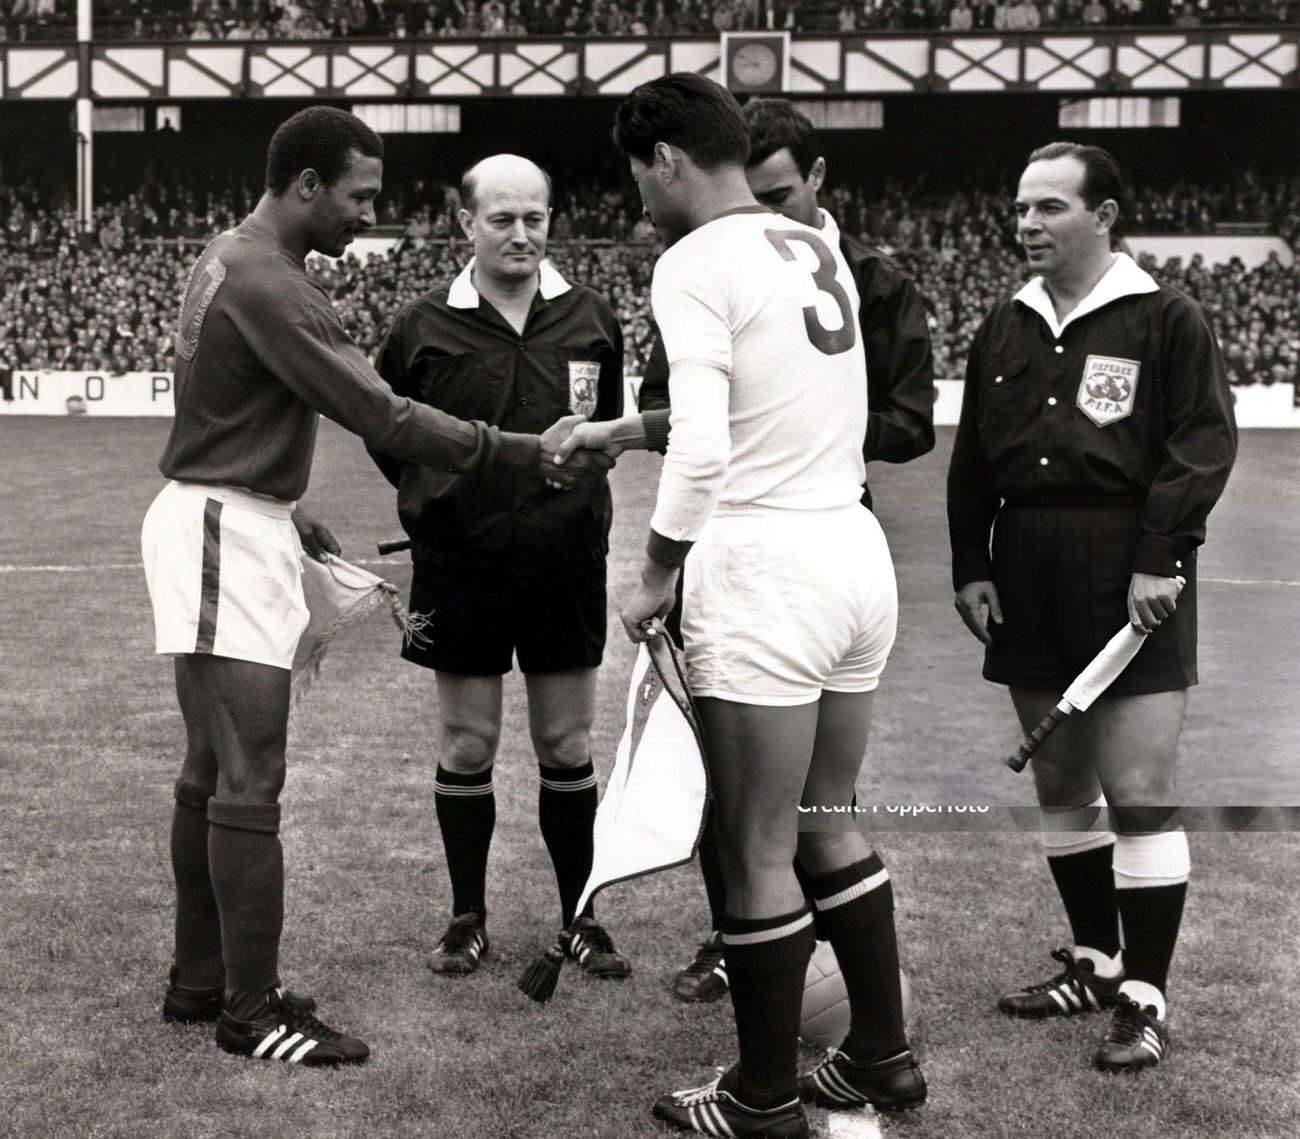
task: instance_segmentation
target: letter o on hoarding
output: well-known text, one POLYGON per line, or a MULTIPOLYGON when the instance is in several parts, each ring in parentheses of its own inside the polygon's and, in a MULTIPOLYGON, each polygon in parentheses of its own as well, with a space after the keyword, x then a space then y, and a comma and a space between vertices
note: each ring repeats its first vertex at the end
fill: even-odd
POLYGON ((90 375, 86 377, 84 386, 85 390, 85 398, 89 401, 101 401, 104 397, 104 381, 102 376, 96 375, 90 375))

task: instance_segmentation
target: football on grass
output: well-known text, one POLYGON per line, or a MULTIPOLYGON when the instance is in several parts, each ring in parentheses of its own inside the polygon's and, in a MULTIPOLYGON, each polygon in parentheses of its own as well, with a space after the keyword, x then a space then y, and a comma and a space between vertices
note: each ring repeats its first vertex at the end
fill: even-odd
MULTIPOLYGON (((836 956, 829 942, 819 941, 808 966, 803 997, 800 1034, 806 1044, 826 1049, 835 1048, 842 1042, 849 1029, 850 1011, 847 993, 836 956)), ((912 996, 910 982, 906 973, 900 970, 904 1023, 910 1022, 912 996)))

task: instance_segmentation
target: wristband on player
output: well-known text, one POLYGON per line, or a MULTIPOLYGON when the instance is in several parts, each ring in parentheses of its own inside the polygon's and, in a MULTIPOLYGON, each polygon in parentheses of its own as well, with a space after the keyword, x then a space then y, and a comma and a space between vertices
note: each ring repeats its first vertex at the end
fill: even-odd
POLYGON ((667 538, 652 529, 647 544, 646 554, 652 561, 666 568, 676 569, 682 567, 693 542, 684 540, 678 541, 667 538))

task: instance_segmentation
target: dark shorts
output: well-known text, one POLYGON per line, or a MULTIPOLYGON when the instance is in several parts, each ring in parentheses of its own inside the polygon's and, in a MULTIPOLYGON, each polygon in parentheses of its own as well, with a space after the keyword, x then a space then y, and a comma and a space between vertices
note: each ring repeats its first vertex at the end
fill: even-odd
MULTIPOLYGON (((1004 507, 996 519, 992 546, 994 579, 1003 611, 1002 625, 990 622, 993 644, 985 650, 984 678, 1014 687, 1060 693, 1128 620, 1127 600, 1134 549, 1138 538, 1139 505, 1014 506, 1004 507)), ((1174 614, 1160 625, 1108 691, 1111 695, 1137 695, 1180 690, 1197 683, 1195 551, 1184 560, 1180 573, 1186 580, 1174 614)))
POLYGON ((411 610, 432 615, 428 646, 403 645, 402 658, 429 668, 462 675, 497 676, 511 671, 514 654, 524 674, 595 668, 601 663, 606 635, 606 567, 603 557, 565 568, 514 574, 490 573, 476 567, 443 568, 417 564, 412 581, 411 610))

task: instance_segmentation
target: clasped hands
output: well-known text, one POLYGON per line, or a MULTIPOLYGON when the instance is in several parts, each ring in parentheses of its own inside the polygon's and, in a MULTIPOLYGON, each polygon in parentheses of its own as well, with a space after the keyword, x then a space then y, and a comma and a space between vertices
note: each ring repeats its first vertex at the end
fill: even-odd
POLYGON ((624 448, 612 439, 612 424, 607 421, 591 423, 583 415, 570 415, 562 418, 541 434, 540 472, 549 486, 558 489, 569 489, 594 483, 615 465, 615 460, 624 448))

